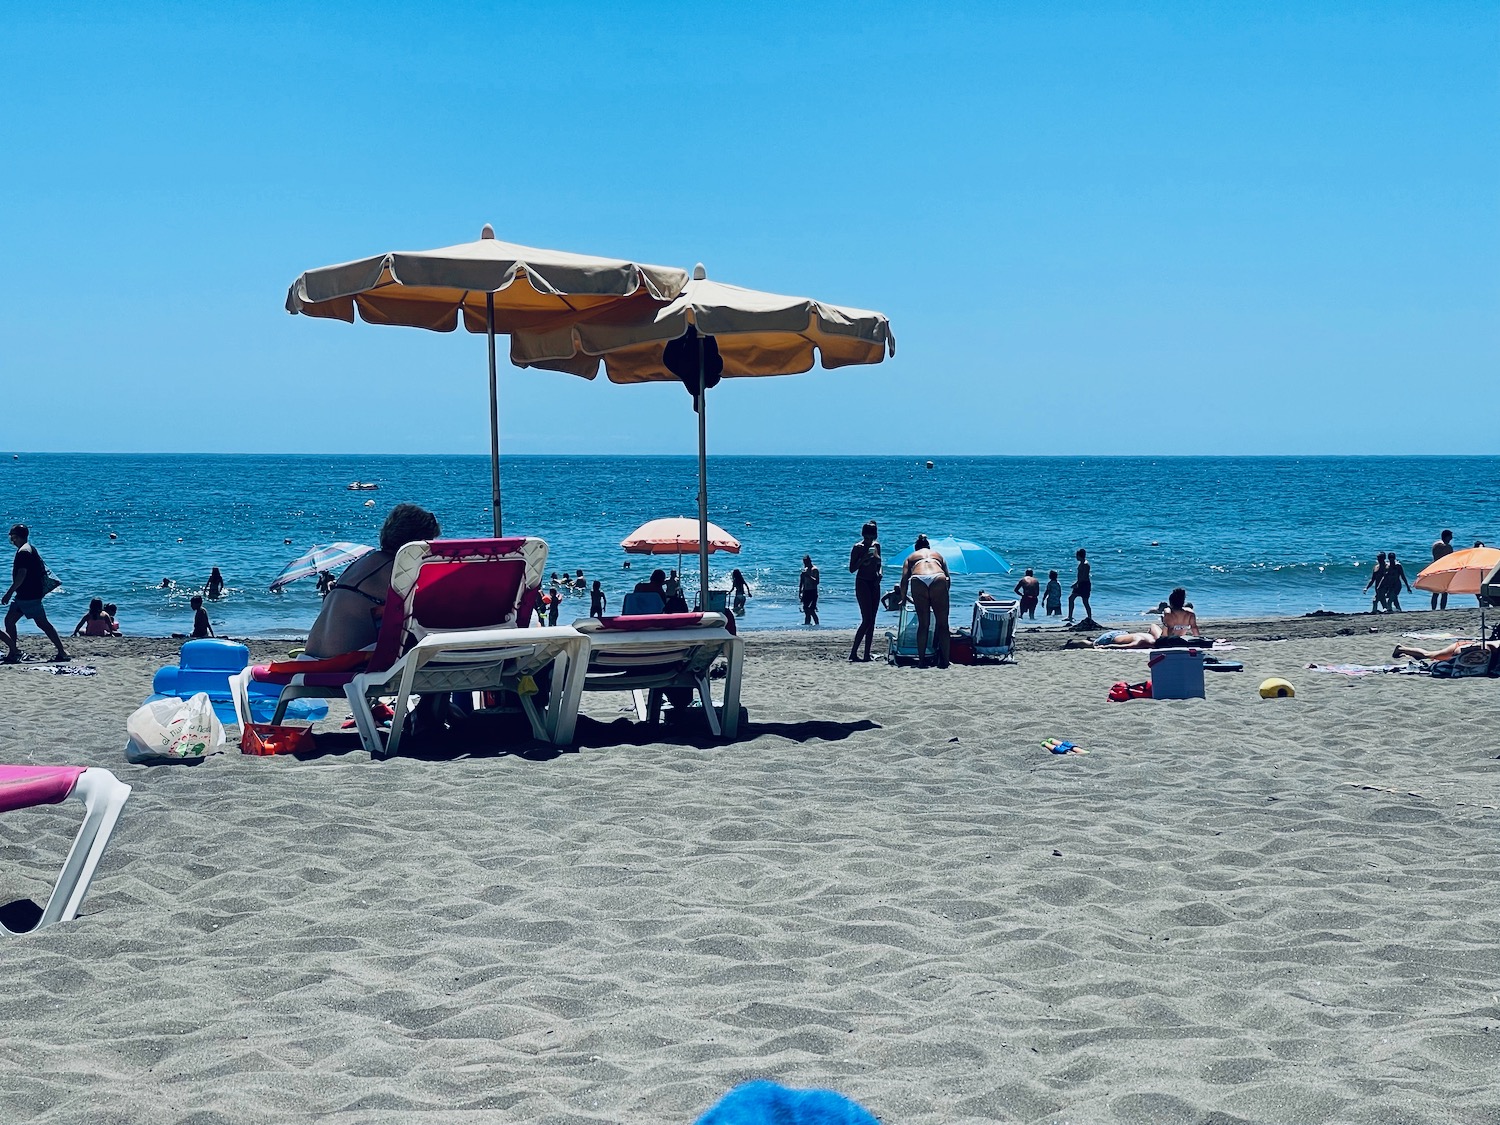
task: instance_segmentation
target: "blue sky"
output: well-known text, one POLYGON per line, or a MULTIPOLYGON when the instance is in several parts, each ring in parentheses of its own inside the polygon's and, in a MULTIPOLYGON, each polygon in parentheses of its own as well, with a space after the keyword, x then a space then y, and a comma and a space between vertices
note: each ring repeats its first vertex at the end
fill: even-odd
MULTIPOLYGON (((1492 453, 1500 297, 1500 4, 843 5, 549 4, 10 5, 0 22, 0 361, 5 442, 14 450, 484 452, 488 442, 483 338, 289 317, 285 288, 301 270, 391 249, 436 247, 473 238, 487 220, 509 241, 687 266, 702 260, 717 279, 884 311, 900 350, 882 366, 722 384, 710 401, 710 449, 718 453, 1492 453)), ((686 393, 672 386, 623 387, 502 368, 502 448, 514 453, 690 452, 696 435, 686 393)))

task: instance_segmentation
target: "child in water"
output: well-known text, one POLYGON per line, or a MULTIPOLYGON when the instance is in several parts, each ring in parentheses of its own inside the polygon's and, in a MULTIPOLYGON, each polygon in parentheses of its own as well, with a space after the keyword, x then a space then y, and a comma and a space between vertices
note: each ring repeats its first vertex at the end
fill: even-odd
POLYGON ((592 587, 590 603, 590 616, 601 619, 604 615, 606 600, 601 581, 595 580, 592 587))
POLYGON ((190 606, 194 611, 194 622, 191 636, 196 639, 205 638, 211 638, 215 636, 210 623, 208 614, 203 605, 203 597, 195 595, 190 598, 190 606))
POLYGON ((1048 582, 1044 590, 1043 597, 1046 616, 1062 616, 1061 600, 1062 596, 1058 573, 1056 570, 1050 570, 1048 582))

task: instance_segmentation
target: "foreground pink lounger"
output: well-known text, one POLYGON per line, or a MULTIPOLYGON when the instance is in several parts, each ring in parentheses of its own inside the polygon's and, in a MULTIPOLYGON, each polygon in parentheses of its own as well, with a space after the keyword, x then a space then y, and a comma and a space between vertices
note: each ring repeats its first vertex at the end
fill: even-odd
MULTIPOLYGON (((75 918, 131 788, 105 769, 67 766, 36 766, 0 765, 0 813, 50 804, 59 804, 71 796, 81 800, 85 807, 85 815, 54 888, 44 907, 33 917, 13 904, 7 914, 12 925, 0 920, 0 929, 14 933, 23 933, 75 918)), ((20 906, 34 908, 34 904, 23 902, 20 906)))

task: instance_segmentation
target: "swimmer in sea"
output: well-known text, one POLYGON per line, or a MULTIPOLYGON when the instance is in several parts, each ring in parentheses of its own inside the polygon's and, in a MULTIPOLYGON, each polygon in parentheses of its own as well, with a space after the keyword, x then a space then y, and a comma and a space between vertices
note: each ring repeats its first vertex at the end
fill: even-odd
POLYGON ((214 566, 205 584, 204 593, 208 599, 215 600, 223 596, 225 585, 225 581, 218 566, 214 566))

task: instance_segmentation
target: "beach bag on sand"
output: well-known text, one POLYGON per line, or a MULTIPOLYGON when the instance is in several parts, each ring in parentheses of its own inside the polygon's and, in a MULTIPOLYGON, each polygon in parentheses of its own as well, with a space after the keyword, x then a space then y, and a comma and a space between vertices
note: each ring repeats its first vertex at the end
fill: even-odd
POLYGON ((1433 663, 1429 669, 1432 676, 1439 678, 1461 678, 1493 675, 1491 654, 1489 650, 1482 646, 1475 646, 1462 650, 1450 659, 1433 663))
POLYGON ((1112 685, 1108 692, 1107 699, 1112 702, 1127 701, 1131 699, 1146 698, 1152 698, 1152 685, 1149 680, 1134 684, 1130 684, 1124 681, 1119 681, 1112 685))
POLYGON ((216 716, 209 695, 200 692, 185 700, 174 698, 151 700, 136 710, 127 721, 128 742, 125 751, 126 760, 135 763, 199 760, 225 742, 224 727, 216 716))

